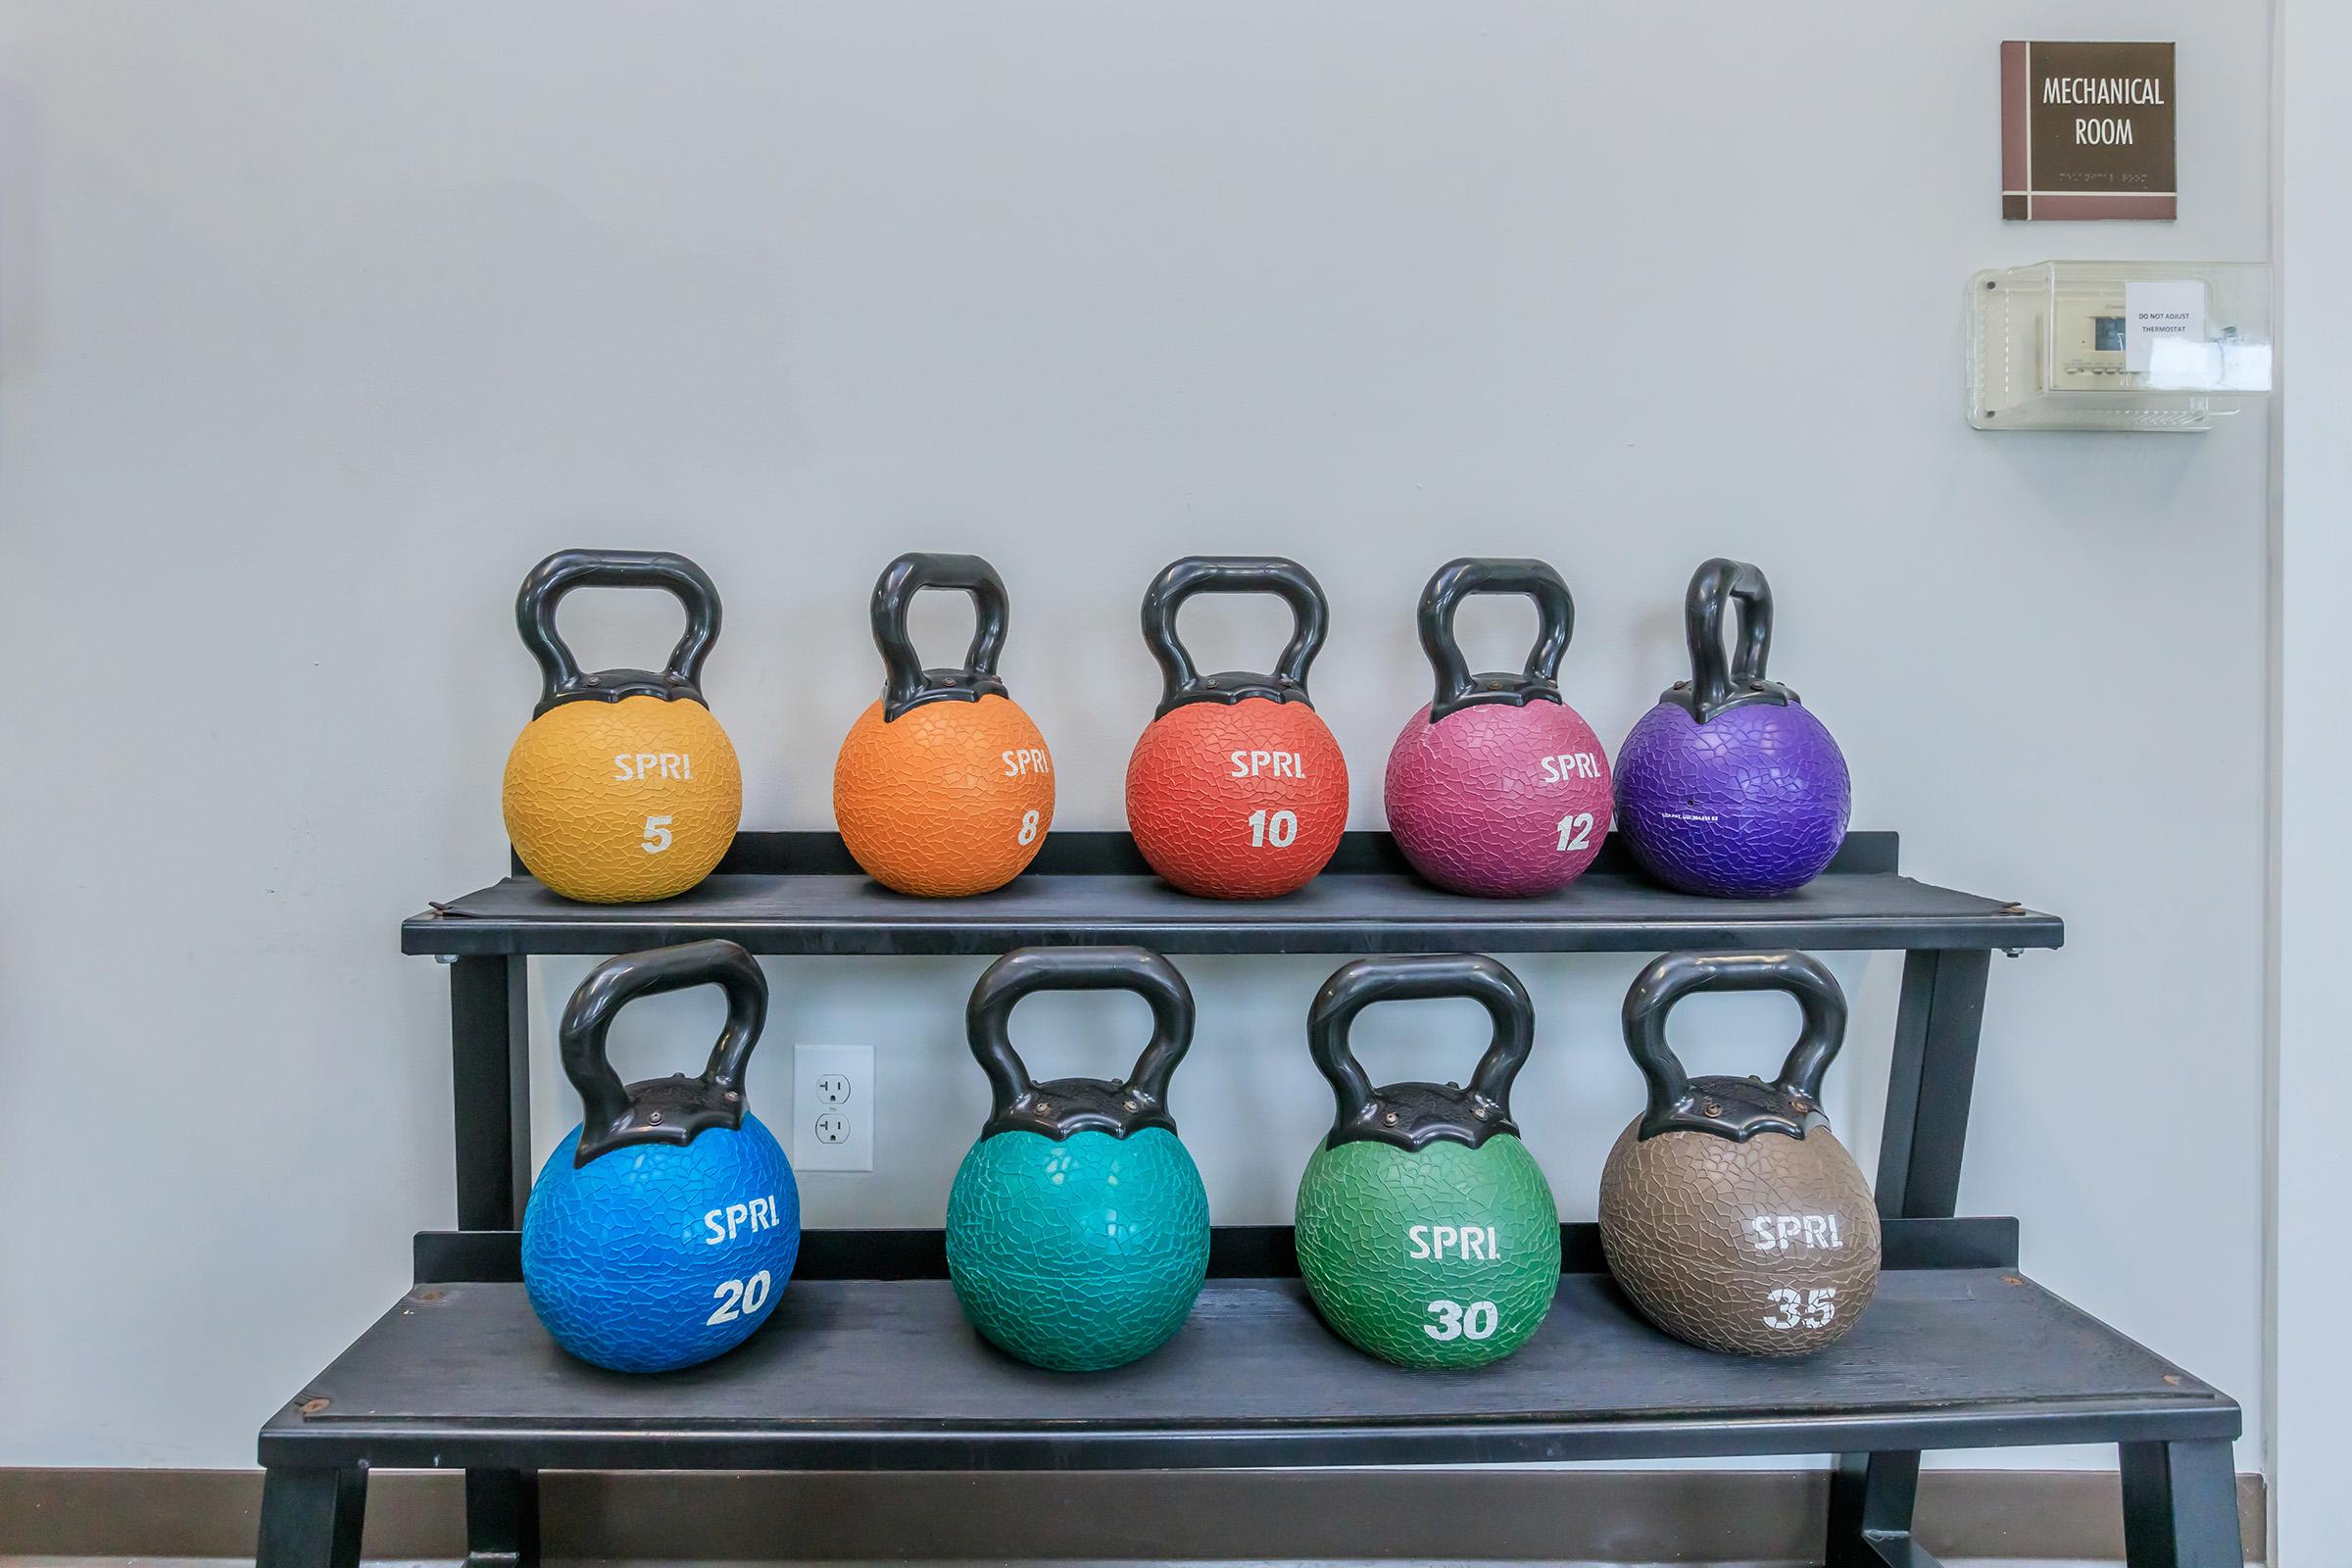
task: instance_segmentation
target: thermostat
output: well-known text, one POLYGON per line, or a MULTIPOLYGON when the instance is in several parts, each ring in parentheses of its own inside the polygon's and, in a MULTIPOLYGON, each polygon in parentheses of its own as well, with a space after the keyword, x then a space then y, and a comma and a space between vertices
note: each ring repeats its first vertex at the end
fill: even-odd
POLYGON ((1969 339, 1968 418, 1979 429, 2059 429, 2194 431, 2209 428, 2214 416, 2235 412, 2245 396, 2267 394, 2272 384, 2269 269, 2257 264, 2051 263, 1977 273, 1968 286, 1969 339))

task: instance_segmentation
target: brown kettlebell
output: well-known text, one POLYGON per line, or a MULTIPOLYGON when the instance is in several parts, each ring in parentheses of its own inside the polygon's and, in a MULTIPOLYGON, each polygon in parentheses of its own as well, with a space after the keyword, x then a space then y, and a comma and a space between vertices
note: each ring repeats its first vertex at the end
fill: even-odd
POLYGON ((1851 1154, 1837 1141, 1818 1105, 1822 1078, 1842 1043, 1848 1009, 1836 980, 1816 958, 1793 953, 1746 956, 1669 955, 1647 966, 1629 991, 1622 1014, 1627 1047, 1648 1085, 1648 1107, 1621 1133, 1604 1165, 1598 1203, 1601 1238, 1611 1273, 1643 1315, 1662 1330, 1696 1346, 1728 1353, 1785 1357, 1817 1351, 1850 1331, 1875 1294, 1881 1259, 1881 1231, 1872 1192, 1851 1154), (1697 991, 1782 990, 1799 1002, 1804 1026, 1777 1080, 1688 1076, 1666 1042, 1666 1017, 1676 1002, 1697 991))

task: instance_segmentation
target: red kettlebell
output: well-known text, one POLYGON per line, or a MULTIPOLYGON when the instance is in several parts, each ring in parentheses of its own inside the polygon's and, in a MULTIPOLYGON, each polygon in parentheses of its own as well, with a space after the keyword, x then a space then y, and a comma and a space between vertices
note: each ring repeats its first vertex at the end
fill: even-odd
POLYGON ((1611 827, 1611 780, 1606 753, 1589 723, 1561 698, 1556 676, 1574 628, 1574 600, 1558 571, 1543 561, 1463 559, 1443 566, 1426 586, 1418 611, 1419 637, 1437 676, 1434 698, 1407 721, 1391 754, 1385 784, 1386 808, 1395 842, 1423 876, 1448 891, 1487 897, 1526 897, 1564 887, 1591 866, 1611 827), (1458 603, 1471 594, 1524 594, 1537 604, 1540 632, 1521 672, 1471 674, 1452 631, 1458 603))
POLYGON ((1296 562, 1276 557, 1191 558, 1172 563, 1152 583, 1141 609, 1144 637, 1165 676, 1163 699, 1132 754, 1126 784, 1127 814, 1137 847, 1157 873, 1186 893, 1223 899, 1266 898, 1293 892, 1316 876, 1339 846, 1348 813, 1348 772, 1340 747, 1308 700, 1306 671, 1327 635, 1328 604, 1314 576, 1296 562), (1184 600, 1199 593, 1271 593, 1294 611, 1295 630, 1273 672, 1198 673, 1175 632, 1175 616, 1184 600))

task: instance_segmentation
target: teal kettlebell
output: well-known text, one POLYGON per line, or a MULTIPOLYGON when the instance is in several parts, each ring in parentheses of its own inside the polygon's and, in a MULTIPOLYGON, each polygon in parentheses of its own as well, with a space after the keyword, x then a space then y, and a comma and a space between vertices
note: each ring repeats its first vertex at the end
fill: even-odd
POLYGON ((1018 949, 996 961, 977 983, 966 1010, 970 1047, 993 1086, 992 1113, 957 1173, 949 1198, 945 1236, 951 1281, 968 1320, 988 1341, 1024 1361, 1053 1370, 1091 1371, 1121 1365, 1156 1349, 1182 1328, 1205 1277, 1211 1235, 1204 1188, 1166 1106, 1169 1078, 1191 1044, 1196 1009, 1185 980, 1162 956, 1139 947, 1018 949), (1015 1002, 1036 990, 1124 989, 1145 997, 1155 1020, 1152 1037, 1126 1080, 1032 1080, 1009 1040, 1006 1023, 1015 1002))

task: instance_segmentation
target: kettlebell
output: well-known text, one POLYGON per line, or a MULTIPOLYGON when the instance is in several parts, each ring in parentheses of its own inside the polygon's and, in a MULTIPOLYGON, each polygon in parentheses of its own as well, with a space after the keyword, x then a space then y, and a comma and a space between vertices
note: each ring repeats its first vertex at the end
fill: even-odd
POLYGON ((702 666, 719 630, 720 605, 711 578, 682 555, 653 552, 568 550, 546 557, 524 579, 515 604, 519 634, 543 671, 542 699, 510 753, 504 773, 503 813, 510 841, 528 871, 566 899, 624 904, 671 897, 691 889, 713 869, 732 843, 741 815, 742 786, 737 756, 699 690, 702 666), (688 622, 663 670, 612 669, 584 674, 556 628, 556 610, 565 594, 581 586, 662 588, 682 602, 688 622))
POLYGON ((977 556, 911 553, 900 557, 880 575, 871 600, 871 627, 885 666, 884 695, 860 713, 840 750, 834 780, 834 809, 846 847, 870 877, 903 894, 936 897, 969 896, 1002 887, 1031 863, 1052 824, 1055 786, 1045 741, 1026 713, 1008 698, 996 666, 1006 632, 1008 602, 1004 585, 993 566, 977 556), (926 589, 962 590, 975 600, 975 632, 961 668, 923 669, 906 621, 912 595, 926 589))
POLYGON ((1423 591, 1417 616, 1421 644, 1437 675, 1434 699, 1409 718, 1390 754, 1385 790, 1389 824, 1398 847, 1423 877, 1449 891, 1486 897, 1525 897, 1565 886, 1592 864, 1609 830, 1611 801, 1608 760, 1592 727, 1560 697, 1557 670, 1573 634, 1575 605, 1555 568, 1541 561, 1463 558, 1442 566, 1423 591), (1521 672, 1470 674, 1452 628, 1459 601, 1472 594, 1524 594, 1537 604, 1540 633, 1521 672))
POLYGON ((956 1176, 948 1203, 945 1240, 952 1285, 969 1321, 983 1337, 1023 1361, 1054 1370, 1094 1371, 1124 1364, 1156 1349, 1182 1328, 1205 1277, 1211 1235, 1204 1188, 1166 1105, 1170 1076, 1190 1046, 1195 1014, 1190 989, 1168 960, 1141 947, 1017 949, 992 963, 971 994, 967 1013, 969 1043, 992 1086, 992 1112, 956 1176), (1152 1008, 1153 1033, 1127 1079, 1033 1081, 1007 1036, 1008 1015, 1019 999, 1037 990, 1122 989, 1140 994, 1152 1008))
POLYGON ((734 1348, 766 1320, 791 1276, 800 1244, 800 1206, 792 1168, 777 1141, 744 1102, 743 1073, 764 1020, 768 992, 755 959, 732 941, 710 940, 611 958, 592 970, 568 1002, 560 1029, 562 1067, 583 1100, 584 1117, 548 1157, 527 1202, 521 1233, 522 1277, 534 1311, 555 1341, 579 1358, 618 1372, 654 1372, 694 1365, 734 1348), (637 998, 706 984, 722 988, 728 1018, 702 1074, 622 1084, 608 1059, 607 1033, 619 1008, 637 998))
POLYGON ((1600 1232, 1610 1271, 1646 1319, 1677 1338, 1716 1351, 1770 1356, 1801 1355, 1824 1348, 1850 1331, 1873 1297, 1880 1268, 1881 1231, 1870 1186, 1818 1108, 1822 1078, 1842 1043, 1847 1007, 1835 978, 1811 956, 1794 953, 1746 956, 1668 955, 1643 969, 1627 996, 1623 1013, 1626 1044, 1648 1086, 1647 1107, 1619 1136, 1605 1162, 1597 1204, 1600 1232), (1688 1076, 1666 1041, 1666 1016, 1677 1002, 1697 991, 1780 990, 1796 998, 1803 1028, 1777 1080, 1688 1076))
POLYGON ((1543 1323, 1558 1286, 1562 1241, 1553 1194, 1511 1116, 1507 1096, 1534 1040, 1532 1002, 1512 971, 1489 956, 1446 956, 1366 958, 1341 967, 1324 986, 1309 1010, 1310 1054, 1337 1095, 1336 1123, 1305 1167, 1297 1199, 1296 1241, 1301 1275, 1322 1317, 1343 1338, 1375 1356, 1405 1366, 1465 1368, 1500 1359, 1526 1342, 1543 1323), (1374 1087, 1348 1045, 1353 1017, 1376 1001, 1454 997, 1477 1000, 1494 1019, 1494 1033, 1467 1087, 1412 1082, 1374 1087))
POLYGON ((1188 557, 1172 563, 1152 582, 1141 608, 1144 638, 1164 675, 1162 702, 1132 753, 1126 783, 1127 814, 1137 847, 1159 876, 1188 894, 1218 899, 1254 899, 1284 895, 1304 885, 1324 867, 1339 845, 1348 813, 1348 772, 1340 747, 1308 699, 1305 676, 1327 634, 1328 605, 1316 578, 1296 562, 1277 557, 1188 557), (1271 673, 1232 672, 1201 676, 1176 634, 1175 617, 1185 599, 1200 593, 1273 593, 1294 612, 1294 633, 1271 673))
POLYGON ((1785 686, 1764 677, 1772 627, 1772 595, 1763 573, 1751 564, 1719 558, 1704 563, 1692 576, 1686 598, 1685 628, 1693 672, 1690 681, 1676 683, 1633 728, 1617 756, 1616 825, 1651 877, 1679 891, 1723 897, 1773 898, 1801 888, 1830 863, 1847 831, 1851 786, 1844 758, 1823 723, 1785 686), (1737 655, 1727 665, 1723 640, 1724 610, 1731 601, 1740 609, 1737 655))

